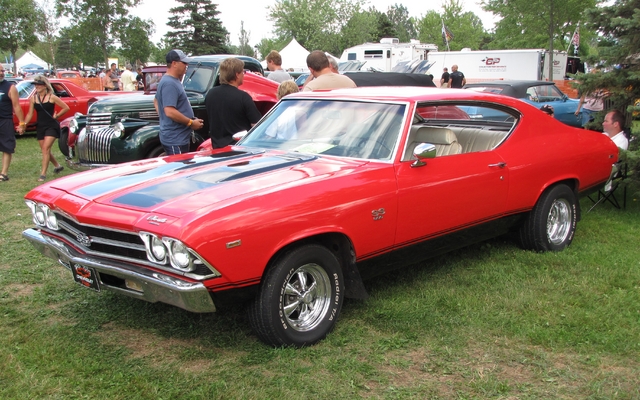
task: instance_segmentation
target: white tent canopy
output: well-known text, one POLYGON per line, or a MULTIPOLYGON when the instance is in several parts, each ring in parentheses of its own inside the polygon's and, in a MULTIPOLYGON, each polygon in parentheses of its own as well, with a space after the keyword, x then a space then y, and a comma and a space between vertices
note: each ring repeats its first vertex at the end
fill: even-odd
POLYGON ((294 37, 286 47, 279 52, 282 58, 282 67, 284 70, 288 70, 292 68, 295 71, 300 72, 300 71, 304 72, 308 70, 306 63, 306 59, 310 52, 298 43, 294 37))
POLYGON ((49 68, 48 63, 43 60, 31 51, 26 51, 20 58, 16 60, 15 64, 17 69, 20 70, 25 66, 30 64, 34 64, 45 69, 49 68))

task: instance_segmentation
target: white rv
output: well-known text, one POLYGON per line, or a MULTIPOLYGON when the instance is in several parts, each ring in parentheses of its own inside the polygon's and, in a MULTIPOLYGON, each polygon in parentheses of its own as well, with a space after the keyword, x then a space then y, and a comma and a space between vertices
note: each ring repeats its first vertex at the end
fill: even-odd
POLYGON ((521 49, 517 50, 495 50, 435 52, 429 52, 428 59, 431 64, 429 71, 438 81, 445 66, 451 71, 451 65, 458 65, 458 69, 464 74, 468 83, 492 80, 563 80, 566 74, 567 58, 567 53, 563 51, 554 51, 553 58, 553 77, 549 78, 549 52, 543 49, 521 49))
POLYGON ((425 44, 413 39, 408 43, 400 43, 398 38, 382 38, 379 43, 367 43, 345 49, 340 58, 340 62, 353 61, 359 61, 366 62, 362 69, 372 69, 380 71, 389 72, 397 63, 402 61, 425 60, 428 58, 427 54, 438 49, 436 45, 432 44, 425 44))

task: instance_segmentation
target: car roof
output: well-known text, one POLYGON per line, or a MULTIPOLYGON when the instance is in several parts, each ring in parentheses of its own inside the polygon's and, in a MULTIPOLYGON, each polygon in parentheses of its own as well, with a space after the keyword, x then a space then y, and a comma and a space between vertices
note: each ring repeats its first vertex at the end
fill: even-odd
POLYGON ((496 87, 502 89, 501 94, 512 97, 521 98, 527 97, 526 96, 527 89, 533 86, 545 86, 543 85, 551 86, 551 85, 555 86, 555 83, 550 81, 526 80, 495 80, 497 81, 492 81, 469 83, 464 86, 465 89, 469 88, 486 87, 496 87))
POLYGON ((377 86, 330 90, 322 91, 305 91, 288 95, 283 100, 291 98, 311 98, 341 100, 366 100, 389 101, 422 102, 420 101, 458 101, 463 100, 496 102, 496 100, 505 105, 514 106, 525 103, 510 97, 468 90, 452 89, 446 89, 427 87, 401 86, 393 87, 377 86))
POLYGON ((422 74, 391 72, 345 72, 344 74, 353 80, 358 87, 367 86, 414 86, 435 87, 433 80, 430 76, 422 74))

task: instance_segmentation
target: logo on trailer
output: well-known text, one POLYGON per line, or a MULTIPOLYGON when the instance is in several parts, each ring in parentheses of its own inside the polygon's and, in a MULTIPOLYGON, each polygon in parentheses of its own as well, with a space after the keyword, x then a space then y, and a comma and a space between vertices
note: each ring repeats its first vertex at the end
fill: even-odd
POLYGON ((486 64, 484 65, 496 65, 500 63, 500 58, 497 58, 487 57, 483 59, 480 61, 486 64))

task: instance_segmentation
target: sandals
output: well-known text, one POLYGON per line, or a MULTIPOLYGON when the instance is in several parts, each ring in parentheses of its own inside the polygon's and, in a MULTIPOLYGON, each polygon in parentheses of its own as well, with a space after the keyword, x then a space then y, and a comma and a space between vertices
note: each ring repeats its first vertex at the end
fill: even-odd
POLYGON ((53 174, 59 174, 63 169, 64 171, 64 167, 63 166, 59 166, 55 168, 54 168, 53 172, 55 173, 53 174))
POLYGON ((40 175, 37 181, 40 182, 44 182, 46 179, 46 175, 40 175))
POLYGON ((8 176, 4 174, 0 174, 0 181, 8 181, 9 179, 9 177, 8 176))

